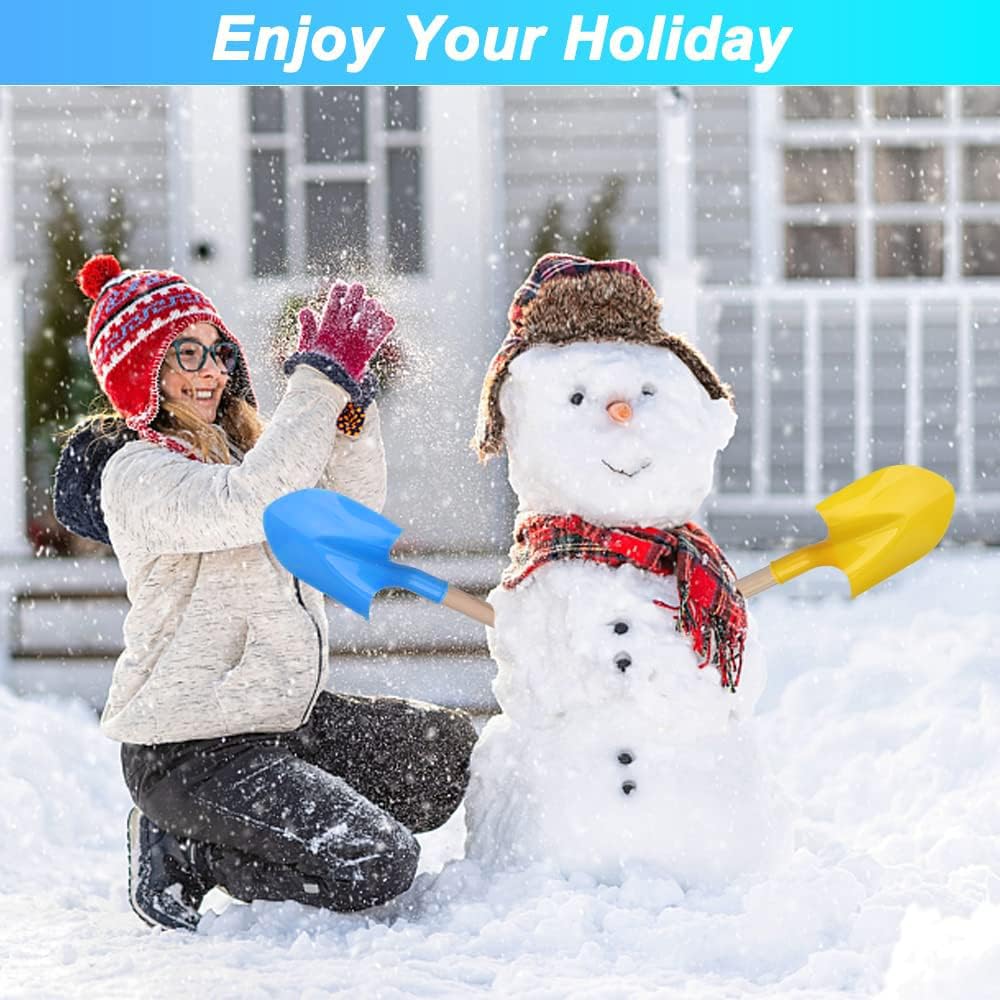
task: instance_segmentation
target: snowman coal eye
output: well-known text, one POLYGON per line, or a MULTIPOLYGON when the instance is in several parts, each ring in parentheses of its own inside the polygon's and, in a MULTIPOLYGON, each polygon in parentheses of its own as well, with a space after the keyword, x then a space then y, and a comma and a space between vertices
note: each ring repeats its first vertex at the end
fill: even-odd
POLYGON ((652 396, 656 395, 656 387, 652 385, 648 384, 642 387, 642 395, 647 396, 652 396))
POLYGON ((581 405, 585 398, 583 393, 579 391, 575 392, 569 397, 569 401, 575 406, 581 405))

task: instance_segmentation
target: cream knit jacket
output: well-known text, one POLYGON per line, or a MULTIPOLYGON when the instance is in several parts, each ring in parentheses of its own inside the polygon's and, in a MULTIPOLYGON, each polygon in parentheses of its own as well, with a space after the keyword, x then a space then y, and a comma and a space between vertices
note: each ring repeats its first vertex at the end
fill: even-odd
POLYGON ((129 442, 111 457, 102 474, 101 503, 112 544, 124 574, 131 608, 124 624, 124 649, 116 664, 101 729, 111 738, 130 743, 153 744, 244 733, 288 731, 303 724, 326 680, 328 626, 322 594, 290 576, 277 562, 263 537, 262 514, 267 503, 293 490, 318 486, 334 489, 381 511, 385 496, 385 462, 377 409, 370 405, 362 434, 354 440, 335 431, 336 418, 349 398, 346 391, 312 368, 301 366, 291 374, 283 397, 261 438, 238 465, 203 464, 145 441, 129 442))

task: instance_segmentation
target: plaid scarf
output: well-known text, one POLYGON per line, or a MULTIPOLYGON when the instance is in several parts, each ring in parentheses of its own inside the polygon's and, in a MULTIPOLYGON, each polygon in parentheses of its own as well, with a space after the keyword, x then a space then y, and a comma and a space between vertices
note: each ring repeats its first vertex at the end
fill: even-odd
POLYGON ((745 600, 736 587, 736 574, 712 538, 701 528, 690 522, 671 530, 643 527, 602 527, 588 522, 576 515, 528 515, 517 520, 510 564, 503 574, 502 583, 506 589, 513 589, 543 565, 553 561, 575 558, 598 562, 616 568, 626 563, 659 576, 676 575, 679 603, 676 608, 656 599, 653 604, 674 612, 678 631, 688 636, 696 654, 704 657, 698 668, 713 664, 720 672, 721 684, 734 692, 740 680, 747 627, 745 600))

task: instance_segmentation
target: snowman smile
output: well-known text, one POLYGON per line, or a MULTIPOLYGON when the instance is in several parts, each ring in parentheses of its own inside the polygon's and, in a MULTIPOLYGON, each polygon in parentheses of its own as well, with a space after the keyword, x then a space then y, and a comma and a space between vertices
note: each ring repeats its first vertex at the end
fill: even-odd
POLYGON ((617 468, 606 461, 602 459, 603 464, 612 471, 627 478, 631 478, 637 475, 642 471, 650 466, 651 462, 648 460, 644 462, 637 468, 631 472, 617 468))

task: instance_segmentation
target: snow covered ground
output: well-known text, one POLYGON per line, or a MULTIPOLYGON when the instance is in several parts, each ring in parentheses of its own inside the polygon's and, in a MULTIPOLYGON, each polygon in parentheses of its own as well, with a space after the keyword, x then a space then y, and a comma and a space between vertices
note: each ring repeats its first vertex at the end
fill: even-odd
POLYGON ((125 896, 124 818, 129 804, 118 771, 116 746, 102 737, 90 712, 78 705, 22 701, 0 691, 0 997, 460 997, 492 992, 499 996, 625 998, 835 997, 924 998, 995 998, 1000 980, 1000 550, 943 550, 853 603, 833 571, 813 574, 752 602, 769 655, 770 681, 759 714, 760 737, 796 817, 796 852, 790 864, 769 878, 747 877, 719 893, 684 892, 671 880, 635 872, 618 885, 597 885, 590 878, 557 879, 539 870, 493 877, 463 860, 461 816, 424 840, 423 872, 409 894, 375 914, 342 916, 288 904, 237 905, 204 918, 199 934, 150 932, 131 914, 125 896))

